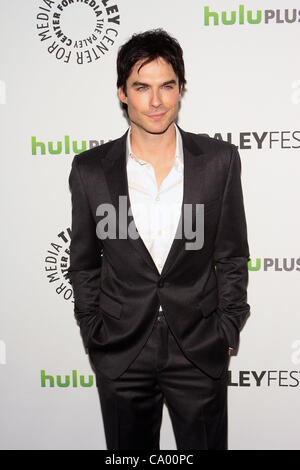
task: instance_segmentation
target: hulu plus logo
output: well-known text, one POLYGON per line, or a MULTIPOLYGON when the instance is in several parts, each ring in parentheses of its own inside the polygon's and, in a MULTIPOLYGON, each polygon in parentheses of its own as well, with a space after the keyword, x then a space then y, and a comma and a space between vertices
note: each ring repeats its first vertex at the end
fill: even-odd
POLYGON ((292 9, 261 10, 261 9, 254 11, 246 9, 245 5, 239 5, 237 10, 219 12, 210 10, 209 6, 204 6, 204 26, 217 26, 221 24, 228 25, 240 24, 238 25, 250 24, 250 25, 263 23, 266 24, 270 24, 291 23, 300 22, 300 10, 292 9))
POLYGON ((61 375, 51 376, 53 375, 46 375, 45 370, 41 370, 41 388, 52 388, 56 387, 63 388, 70 388, 70 387, 74 388, 81 387, 88 388, 92 387, 94 383, 94 379, 93 375, 89 375, 86 378, 83 374, 78 376, 77 370, 72 370, 72 374, 63 376, 61 375))
POLYGON ((255 259, 250 259, 248 262, 248 271, 270 271, 285 272, 300 271, 300 258, 257 258, 255 259))
POLYGON ((83 140, 79 141, 75 140, 71 140, 70 135, 65 135, 62 140, 43 142, 45 141, 38 140, 36 136, 31 136, 31 151, 32 155, 45 156, 49 155, 54 156, 63 155, 72 155, 81 153, 88 149, 101 145, 106 141, 102 140, 83 140))

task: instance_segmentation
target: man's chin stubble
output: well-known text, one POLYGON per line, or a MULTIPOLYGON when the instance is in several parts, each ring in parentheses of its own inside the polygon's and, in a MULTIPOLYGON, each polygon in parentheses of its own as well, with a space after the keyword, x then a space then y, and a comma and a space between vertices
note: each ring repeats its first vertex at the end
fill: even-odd
POLYGON ((175 121, 175 119, 174 119, 166 125, 167 126, 162 129, 164 130, 159 131, 155 131, 147 128, 134 121, 132 121, 130 122, 134 124, 138 127, 142 129, 146 132, 153 135, 160 135, 164 134, 175 121))

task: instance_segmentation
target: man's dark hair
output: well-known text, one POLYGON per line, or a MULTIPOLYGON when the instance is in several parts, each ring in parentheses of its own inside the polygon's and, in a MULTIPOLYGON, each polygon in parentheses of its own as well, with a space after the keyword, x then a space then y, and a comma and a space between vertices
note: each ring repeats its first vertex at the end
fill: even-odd
MULTIPOLYGON (((179 82, 179 87, 183 90, 186 83, 185 76, 185 71, 182 48, 176 39, 170 36, 167 32, 162 29, 154 29, 139 34, 135 34, 123 45, 119 48, 117 60, 117 88, 122 87, 125 94, 127 93, 126 84, 128 78, 134 65, 139 61, 145 59, 140 68, 145 65, 160 57, 171 64, 179 82)), ((127 104, 122 103, 122 107, 127 111, 127 104)))

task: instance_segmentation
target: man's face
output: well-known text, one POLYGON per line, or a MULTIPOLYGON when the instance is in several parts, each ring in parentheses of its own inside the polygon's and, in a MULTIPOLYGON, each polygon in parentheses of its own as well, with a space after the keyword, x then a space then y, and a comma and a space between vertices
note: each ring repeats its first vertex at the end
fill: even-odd
POLYGON ((159 58, 139 68, 144 60, 137 62, 132 69, 126 84, 126 96, 122 87, 119 88, 118 92, 120 100, 128 105, 128 113, 131 123, 147 133, 156 134, 164 133, 174 121, 178 115, 179 102, 181 98, 181 91, 179 90, 178 79, 171 65, 162 58, 159 58))

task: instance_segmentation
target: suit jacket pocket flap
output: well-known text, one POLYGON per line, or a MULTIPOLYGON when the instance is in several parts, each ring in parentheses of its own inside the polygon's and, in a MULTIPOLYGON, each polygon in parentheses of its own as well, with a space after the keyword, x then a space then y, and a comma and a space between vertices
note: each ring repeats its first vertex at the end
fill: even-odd
POLYGON ((214 289, 208 293, 200 302, 200 309, 203 316, 203 317, 207 317, 211 314, 217 309, 218 305, 218 293, 217 289, 214 289))
POLYGON ((116 318, 120 318, 122 309, 122 304, 113 299, 102 292, 100 294, 99 306, 100 308, 101 309, 110 315, 116 318))

